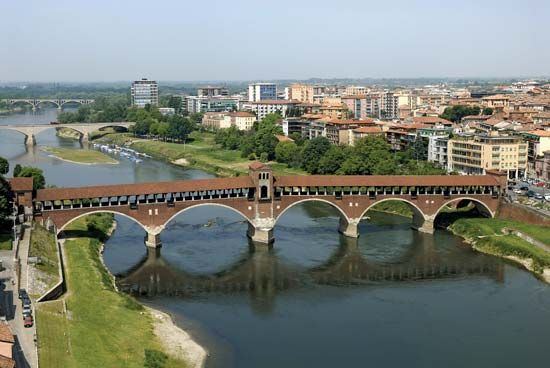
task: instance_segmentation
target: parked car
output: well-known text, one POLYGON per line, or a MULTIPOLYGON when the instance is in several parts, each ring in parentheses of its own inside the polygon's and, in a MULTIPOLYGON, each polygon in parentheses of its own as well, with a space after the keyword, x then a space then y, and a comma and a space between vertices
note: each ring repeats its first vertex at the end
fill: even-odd
POLYGON ((33 319, 32 315, 27 315, 29 316, 24 317, 24 326, 25 328, 29 328, 33 326, 33 319))
POLYGON ((542 194, 538 193, 537 192, 534 196, 534 198, 540 200, 544 199, 544 196, 542 194))
POLYGON ((543 182, 539 182, 535 184, 537 187, 544 187, 545 185, 545 183, 543 182))
POLYGON ((24 318, 29 315, 33 316, 32 315, 32 310, 30 306, 24 306, 23 309, 23 316, 24 318))
POLYGON ((522 191, 528 191, 529 190, 528 186, 521 186, 520 189, 522 191))
POLYGON ((526 194, 528 198, 533 198, 535 196, 535 192, 531 190, 528 190, 526 194))
POLYGON ((19 299, 23 299, 23 297, 27 297, 28 299, 28 295, 25 289, 19 289, 19 299))
POLYGON ((550 202, 550 194, 548 194, 544 196, 545 200, 550 202))
POLYGON ((522 190, 517 188, 512 191, 517 194, 522 194, 522 190))
POLYGON ((22 303, 23 307, 27 306, 29 307, 31 306, 31 302, 30 298, 27 297, 22 299, 22 303))

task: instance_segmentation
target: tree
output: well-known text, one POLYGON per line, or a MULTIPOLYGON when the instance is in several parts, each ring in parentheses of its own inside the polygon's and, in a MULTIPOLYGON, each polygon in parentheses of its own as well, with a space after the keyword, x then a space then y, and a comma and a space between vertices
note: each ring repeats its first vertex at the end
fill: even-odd
POLYGON ((41 169, 33 167, 27 166, 23 166, 20 171, 18 177, 32 177, 33 179, 33 188, 34 190, 43 189, 45 186, 45 178, 41 169))
POLYGON ((22 168, 20 164, 16 164, 13 171, 13 175, 14 177, 18 177, 20 172, 22 168))
POLYGON ((410 148, 409 148, 413 154, 411 155, 415 160, 420 161, 427 161, 428 142, 421 137, 419 133, 417 135, 414 142, 410 148))
POLYGON ((487 107, 485 107, 482 112, 482 115, 492 115, 494 111, 493 108, 487 107))
POLYGON ((277 124, 279 116, 275 114, 268 114, 261 122, 258 127, 258 131, 254 135, 254 151, 256 155, 261 157, 262 153, 266 153, 268 161, 275 158, 275 148, 278 142, 276 135, 281 135, 283 134, 281 126, 277 124))
POLYGON ((329 150, 331 145, 329 141, 326 137, 319 136, 312 139, 305 143, 302 156, 302 167, 308 172, 312 174, 317 174, 319 169, 319 158, 324 156, 327 151, 329 150))
POLYGON ((1 157, 0 158, 0 175, 4 175, 8 173, 9 171, 9 163, 5 158, 1 157))
POLYGON ((4 227, 9 220, 12 212, 11 203, 10 205, 11 197, 11 192, 9 184, 5 178, 0 174, 0 229, 4 227))
POLYGON ((318 168, 319 174, 335 174, 339 170, 342 163, 345 159, 345 153, 346 149, 342 146, 332 145, 323 156, 319 161, 318 168))
POLYGON ((464 116, 473 115, 479 115, 481 110, 479 106, 473 106, 458 105, 454 106, 445 108, 444 112, 440 116, 440 117, 453 122, 460 122, 464 116))
POLYGON ((294 142, 288 141, 284 141, 278 143, 275 148, 275 158, 278 162, 285 163, 289 166, 297 163, 297 159, 300 155, 300 149, 294 142))

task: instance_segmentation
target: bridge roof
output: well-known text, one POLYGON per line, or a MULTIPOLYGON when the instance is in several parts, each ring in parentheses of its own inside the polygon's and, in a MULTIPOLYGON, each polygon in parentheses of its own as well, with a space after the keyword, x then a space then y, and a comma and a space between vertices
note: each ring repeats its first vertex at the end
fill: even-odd
POLYGON ((473 186, 484 185, 489 186, 500 185, 495 177, 490 175, 476 176, 466 176, 450 175, 442 176, 436 175, 414 176, 403 176, 389 175, 377 176, 373 175, 355 176, 349 176, 331 175, 327 176, 321 175, 313 175, 309 176, 279 176, 275 178, 275 185, 283 187, 300 186, 400 186, 473 186))
POLYGON ((66 188, 53 188, 37 190, 36 201, 43 201, 97 198, 119 196, 145 195, 162 193, 185 192, 241 188, 250 188, 255 186, 250 176, 241 176, 243 177, 227 178, 205 179, 182 181, 154 182, 133 184, 127 184, 66 188))
POLYGON ((33 189, 33 178, 31 177, 15 177, 9 179, 10 186, 12 190, 16 192, 25 191, 32 191, 33 189))

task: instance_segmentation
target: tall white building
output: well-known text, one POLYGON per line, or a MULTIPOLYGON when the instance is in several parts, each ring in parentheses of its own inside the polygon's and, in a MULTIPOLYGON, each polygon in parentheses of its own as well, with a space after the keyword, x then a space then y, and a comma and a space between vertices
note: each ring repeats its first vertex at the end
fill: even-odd
POLYGON ((158 106, 158 85, 156 81, 151 81, 145 78, 141 79, 141 80, 133 82, 131 88, 131 99, 132 105, 142 108, 148 104, 154 106, 158 106))
POLYGON ((277 89, 276 84, 272 83, 255 83, 249 84, 248 91, 248 102, 255 102, 263 100, 277 100, 277 89))

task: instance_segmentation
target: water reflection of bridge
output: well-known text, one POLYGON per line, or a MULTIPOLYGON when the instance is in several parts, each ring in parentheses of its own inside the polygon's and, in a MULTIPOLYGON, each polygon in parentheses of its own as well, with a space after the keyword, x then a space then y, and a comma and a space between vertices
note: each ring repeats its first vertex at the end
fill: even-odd
POLYGON ((260 303, 263 310, 270 310, 276 294, 281 291, 302 286, 309 283, 331 285, 374 285, 391 282, 413 282, 423 280, 453 279, 477 276, 488 277, 498 281, 503 281, 503 264, 495 258, 481 255, 464 256, 464 249, 456 248, 457 255, 449 254, 442 256, 432 248, 436 245, 430 242, 412 242, 410 250, 392 263, 386 263, 371 261, 363 255, 357 244, 357 239, 340 236, 340 247, 323 265, 309 269, 300 269, 284 263, 278 258, 273 250, 252 247, 245 257, 228 269, 218 273, 209 275, 196 275, 175 269, 160 255, 160 249, 148 249, 147 255, 134 267, 117 278, 117 284, 122 290, 135 295, 148 296, 162 295, 179 296, 186 296, 198 293, 234 293, 245 292, 249 293, 254 302, 260 303), (463 259, 463 262, 451 262, 446 259, 463 259))

